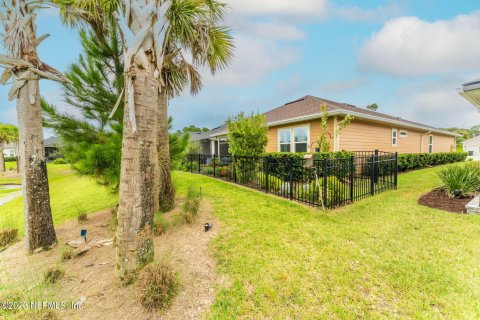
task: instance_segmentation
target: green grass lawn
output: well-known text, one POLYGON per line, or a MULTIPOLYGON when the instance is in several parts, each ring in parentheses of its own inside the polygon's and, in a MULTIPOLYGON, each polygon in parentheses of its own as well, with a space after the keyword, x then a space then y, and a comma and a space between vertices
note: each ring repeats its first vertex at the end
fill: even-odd
POLYGON ((215 214, 222 223, 222 235, 213 242, 212 248, 218 260, 220 273, 227 277, 229 285, 219 291, 210 314, 210 319, 396 319, 476 319, 480 318, 480 216, 469 216, 434 210, 417 204, 418 197, 438 185, 435 174, 437 167, 399 175, 399 190, 381 194, 335 211, 324 212, 201 176, 179 172, 174 175, 179 193, 184 193, 188 185, 202 187, 203 196, 213 204, 215 214))
MULTIPOLYGON (((95 182, 91 177, 80 176, 67 165, 62 165, 48 164, 48 168, 50 188, 51 204, 53 215, 54 223, 58 224, 76 216, 80 213, 90 213, 113 207, 118 201, 118 197, 109 190, 95 182)), ((0 207, 0 229, 10 227, 14 227, 19 229, 21 235, 23 235, 23 197, 20 197, 0 207)), ((16 178, 2 178, 0 175, 0 184, 21 183, 20 179, 16 178)), ((13 164, 14 163, 7 163, 7 168, 13 164)))

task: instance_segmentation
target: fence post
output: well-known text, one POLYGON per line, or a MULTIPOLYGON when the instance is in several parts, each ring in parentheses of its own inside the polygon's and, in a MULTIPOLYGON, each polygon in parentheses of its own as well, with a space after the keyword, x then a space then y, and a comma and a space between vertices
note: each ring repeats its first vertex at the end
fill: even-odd
POLYGON ((198 173, 200 173, 201 172, 200 168, 201 160, 201 154, 198 154, 198 173))
POLYGON ((378 157, 374 154, 372 157, 371 163, 370 166, 370 194, 373 196, 375 193, 375 171, 376 157, 378 157))
POLYGON ((237 183, 237 177, 236 166, 236 162, 235 164, 236 160, 235 157, 232 156, 232 169, 234 178, 234 182, 237 183))
POLYGON ((269 169, 268 165, 269 165, 268 161, 268 157, 264 157, 263 159, 264 163, 264 168, 265 184, 265 188, 267 193, 269 193, 269 169))
POLYGON ((355 166, 355 156, 351 156, 350 161, 350 199, 353 204, 354 198, 354 182, 355 178, 354 174, 355 166))
POLYGON ((212 158, 214 159, 212 159, 213 161, 213 177, 216 178, 216 164, 215 157, 216 159, 215 154, 212 158))
POLYGON ((394 170, 394 187, 396 191, 398 184, 398 152, 395 152, 394 170))
POLYGON ((323 203, 326 208, 327 206, 327 198, 328 192, 327 194, 328 180, 328 160, 329 159, 325 158, 323 160, 323 182, 322 180, 323 188, 322 192, 323 194, 323 203))
POLYGON ((190 159, 190 172, 193 173, 193 154, 191 154, 189 155, 190 159))
POLYGON ((290 173, 289 176, 289 199, 292 200, 293 200, 293 167, 294 169, 293 162, 293 158, 290 158, 289 165, 289 169, 290 173))
POLYGON ((375 172, 374 180, 375 184, 377 184, 379 179, 379 151, 377 148, 375 151, 375 164, 374 168, 375 168, 374 172, 375 172))

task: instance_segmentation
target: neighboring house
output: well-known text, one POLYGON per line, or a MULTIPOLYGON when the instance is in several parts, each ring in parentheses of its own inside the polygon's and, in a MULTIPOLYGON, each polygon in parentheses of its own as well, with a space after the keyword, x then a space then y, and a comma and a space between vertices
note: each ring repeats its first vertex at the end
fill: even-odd
POLYGON ((5 158, 6 157, 16 157, 16 149, 14 144, 12 143, 5 145, 3 152, 5 158))
POLYGON ((44 140, 45 156, 46 160, 53 160, 59 157, 60 157, 59 152, 59 151, 62 146, 61 139, 58 137, 51 137, 44 140))
POLYGON ((477 79, 462 85, 462 87, 458 89, 457 88, 458 93, 475 106, 480 109, 480 79, 477 79))
POLYGON ((471 139, 463 141, 463 150, 468 153, 468 158, 470 158, 476 160, 480 160, 480 136, 478 136, 471 139))
MULTIPOLYGON (((321 126, 322 106, 326 107, 329 117, 326 135, 331 151, 371 151, 376 149, 387 152, 410 153, 423 153, 450 152, 456 150, 456 138, 459 134, 436 128, 423 124, 346 104, 318 98, 311 96, 307 96, 288 103, 265 113, 268 126, 268 142, 266 152, 314 152, 318 148, 317 143, 320 137, 324 133, 321 126), (339 124, 346 115, 354 115, 354 121, 337 135, 339 124)), ((200 140, 206 149, 201 151, 207 154, 219 154, 213 149, 214 143, 209 149, 207 141, 217 141, 214 139, 223 139, 223 145, 227 146, 226 137, 227 131, 225 125, 202 135, 200 140)))
MULTIPOLYGON (((44 140, 45 156, 48 159, 54 159, 58 157, 59 155, 58 156, 59 149, 63 146, 59 137, 51 137, 44 140)), ((5 157, 16 157, 16 149, 15 145, 12 143, 6 145, 3 152, 5 157)))
POLYGON ((230 154, 228 150, 228 143, 226 135, 227 135, 227 128, 225 123, 223 125, 206 132, 196 133, 191 133, 191 141, 198 141, 200 145, 200 154, 207 154, 221 156, 230 154))

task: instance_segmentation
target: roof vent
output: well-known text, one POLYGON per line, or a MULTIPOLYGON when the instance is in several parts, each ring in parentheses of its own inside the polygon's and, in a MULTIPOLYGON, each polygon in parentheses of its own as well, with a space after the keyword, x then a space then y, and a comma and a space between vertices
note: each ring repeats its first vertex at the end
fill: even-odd
POLYGON ((285 105, 289 105, 292 104, 302 101, 306 100, 304 99, 306 98, 302 98, 291 102, 285 103, 285 105))

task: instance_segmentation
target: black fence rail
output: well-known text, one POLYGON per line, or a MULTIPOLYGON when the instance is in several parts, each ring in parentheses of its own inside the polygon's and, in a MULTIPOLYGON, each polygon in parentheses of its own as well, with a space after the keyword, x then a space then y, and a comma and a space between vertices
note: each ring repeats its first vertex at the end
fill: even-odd
POLYGON ((188 155, 183 165, 187 171, 201 174, 224 180, 316 207, 337 208, 382 192, 397 189, 398 154, 376 151, 368 152, 356 152, 354 156, 346 158, 327 158, 313 161, 313 165, 304 159, 292 158, 277 158, 268 156, 258 157, 240 157, 193 154, 188 155))

